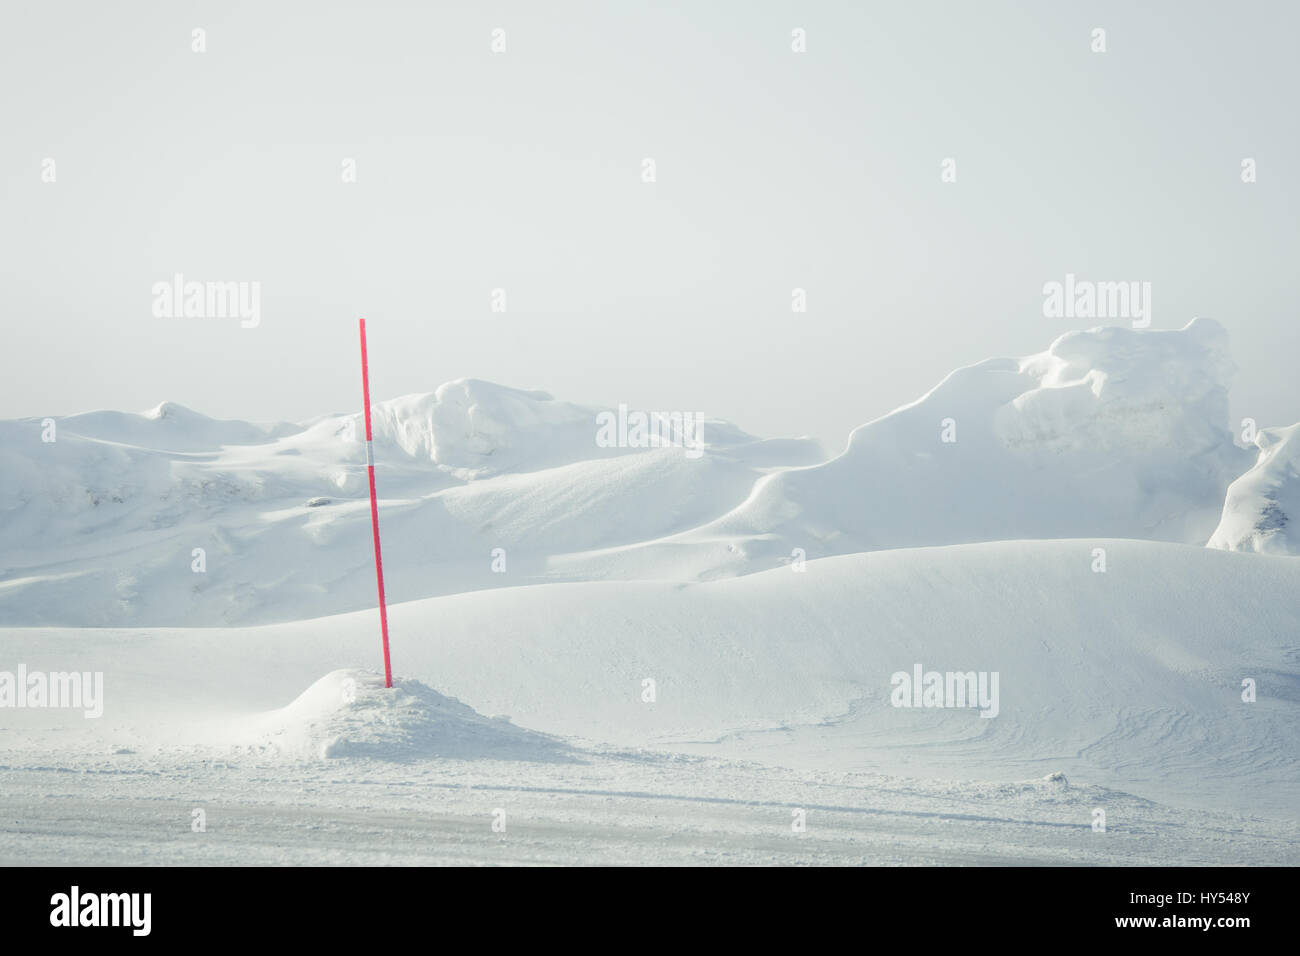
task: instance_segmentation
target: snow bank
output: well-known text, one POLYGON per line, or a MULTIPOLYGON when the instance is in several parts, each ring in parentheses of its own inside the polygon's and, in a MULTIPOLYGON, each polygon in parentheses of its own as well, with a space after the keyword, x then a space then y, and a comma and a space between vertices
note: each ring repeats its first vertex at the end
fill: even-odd
MULTIPOLYGON (((1300 799, 1296 635, 1300 630, 1300 561, 1151 542, 1090 540, 1006 542, 876 552, 811 561, 800 574, 785 568, 707 584, 596 582, 499 589, 400 604, 389 608, 394 670, 487 714, 509 714, 520 727, 571 738, 756 760, 770 765, 1013 781, 1060 771, 1073 783, 1102 785, 1183 805, 1195 800, 1232 807, 1275 806, 1291 814, 1300 799), (894 707, 892 676, 918 664, 927 671, 999 673, 997 717, 985 719, 976 708, 894 707), (1247 678, 1255 681, 1256 701, 1242 700, 1247 678), (1106 572, 1095 572, 1097 547, 1106 551, 1106 572)), ((249 629, 142 630, 19 629, 4 634, 6 656, 32 670, 103 670, 106 710, 97 722, 70 711, 11 710, 0 728, 0 749, 74 745, 77 733, 98 734, 142 752, 156 745, 183 746, 200 731, 185 725, 204 715, 203 728, 281 708, 286 700, 337 668, 373 667, 379 653, 377 612, 249 629)), ((420 753, 414 733, 434 737, 450 718, 454 752, 483 723, 404 683, 412 699, 359 697, 356 706, 342 709, 336 679, 262 726, 240 731, 239 740, 267 742, 269 732, 299 740, 308 754, 337 737, 339 752, 420 753)))
POLYGON ((1208 543, 1209 547, 1235 551, 1249 551, 1271 554, 1300 554, 1300 530, 1295 521, 1300 514, 1300 423, 1289 427, 1263 429, 1258 432, 1255 443, 1260 450, 1256 465, 1229 486, 1220 521, 1208 543))
MULTIPOLYGON (((1014 539, 1117 537, 1205 544, 1224 511, 1227 486, 1249 467, 1249 452, 1236 446, 1228 429, 1227 385, 1232 371, 1224 329, 1202 318, 1175 332, 1108 327, 1061 335, 1046 351, 1020 359, 994 359, 955 371, 922 399, 853 431, 842 455, 822 463, 814 442, 759 440, 724 422, 707 419, 701 429, 706 453, 692 461, 680 447, 603 447, 596 441, 598 409, 558 401, 549 395, 467 379, 373 406, 388 592, 394 602, 480 589, 564 580, 714 580, 824 556, 886 549, 1014 539)), ((58 442, 43 443, 40 421, 0 422, 0 624, 219 625, 279 622, 367 608, 375 603, 361 414, 327 416, 299 426, 217 422, 167 402, 144 417, 105 412, 58 420, 58 442)), ((1291 547, 1270 523, 1287 511, 1283 501, 1241 499, 1229 504, 1254 529, 1264 522, 1268 549, 1291 547)))
POLYGON ((372 411, 372 423, 379 452, 390 450, 446 468, 459 477, 476 478, 518 470, 538 470, 597 456, 594 440, 596 410, 556 400, 546 392, 515 389, 473 379, 463 379, 442 385, 433 393, 413 395, 374 404, 372 411))
POLYGON ((1202 543, 1213 528, 1228 484, 1247 467, 1246 453, 1234 445, 1229 429, 1227 385, 1232 371, 1224 328, 1209 319, 1197 319, 1178 331, 1148 331, 1111 327, 1066 333, 1045 352, 1019 359, 993 359, 956 371, 920 400, 855 430, 841 456, 816 467, 784 471, 761 482, 747 502, 700 533, 700 538, 734 537, 737 564, 788 561, 794 547, 814 556, 889 548, 1025 538, 1060 538, 1090 535, 1202 543))
MULTIPOLYGON (((56 420, 57 441, 43 442, 40 419, 0 423, 0 623, 113 625, 117 623, 213 625, 281 621, 349 611, 374 604, 363 426, 360 413, 322 418, 296 426, 217 422, 166 402, 146 416, 102 412, 56 420)), ((373 407, 381 517, 393 601, 554 578, 549 562, 558 553, 624 546, 683 531, 716 518, 744 500, 755 480, 773 466, 821 460, 811 440, 761 441, 726 423, 706 418, 701 432, 707 454, 690 461, 681 448, 600 447, 596 442, 598 410, 556 401, 546 394, 462 379, 431 392, 378 403, 373 407), (496 552, 505 555, 507 574, 493 570, 496 552)))

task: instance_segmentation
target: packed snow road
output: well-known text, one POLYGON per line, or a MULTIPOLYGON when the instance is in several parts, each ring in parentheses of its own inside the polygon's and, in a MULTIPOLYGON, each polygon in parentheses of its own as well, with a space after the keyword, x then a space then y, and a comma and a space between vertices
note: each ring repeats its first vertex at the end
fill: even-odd
POLYGON ((365 760, 295 765, 160 763, 122 755, 79 758, 67 768, 0 766, 0 865, 319 864, 779 864, 906 865, 1057 864, 1105 865, 1300 864, 1300 834, 1295 826, 1219 813, 1177 810, 1115 792, 1051 779, 999 785, 928 782, 855 773, 808 773, 671 755, 583 753, 581 763, 427 761, 397 765, 365 760), (1104 833, 1092 827, 1097 806, 1107 809, 1104 833))

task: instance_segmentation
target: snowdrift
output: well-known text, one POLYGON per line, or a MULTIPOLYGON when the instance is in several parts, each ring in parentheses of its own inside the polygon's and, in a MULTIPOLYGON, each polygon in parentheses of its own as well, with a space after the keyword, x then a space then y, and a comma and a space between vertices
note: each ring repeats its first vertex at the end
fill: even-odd
POLYGON ((920 400, 854 431, 843 454, 816 467, 784 471, 761 480, 749 501, 697 533, 699 540, 726 539, 733 545, 732 567, 788 561, 794 547, 811 557, 890 548, 1024 538, 1119 537, 1203 544, 1213 530, 1229 483, 1248 467, 1248 453, 1234 445, 1229 427, 1227 388, 1232 369, 1224 329, 1212 320, 1198 318, 1179 331, 1141 331, 1114 326, 1066 333, 1045 352, 1019 359, 993 359, 956 371, 920 400))
MULTIPOLYGON (((781 569, 713 583, 595 582, 500 589, 400 604, 389 613, 395 673, 455 697, 482 714, 505 714, 530 730, 625 748, 652 747, 758 760, 767 764, 1013 782, 1059 770, 1077 784, 1106 786, 1166 802, 1293 813, 1300 798, 1300 694, 1300 561, 1151 542, 1088 539, 1010 542, 887 551, 810 561, 803 572, 781 569), (891 707, 892 677, 919 664, 927 671, 999 673, 998 716, 984 719, 976 708, 891 707), (1094 572, 1097 548, 1106 549, 1106 572, 1094 572), (1257 700, 1243 701, 1245 679, 1255 681, 1257 700)), ((92 722, 57 711, 12 711, 0 732, 0 749, 72 745, 75 732, 136 749, 190 746, 213 726, 266 714, 329 671, 372 666, 379 652, 377 613, 373 611, 281 625, 237 629, 123 630, 20 629, 5 633, 6 652, 32 668, 104 671, 104 718, 92 722)), ((276 729, 322 720, 308 747, 338 736, 342 753, 375 748, 415 753, 406 729, 437 725, 442 705, 404 684, 417 703, 372 711, 321 713, 314 694, 277 718, 276 729)), ((318 691, 334 703, 336 687, 318 691)))
POLYGON ((1300 514, 1300 423, 1286 428, 1264 429, 1257 434, 1258 459, 1253 468, 1229 486, 1220 522, 1209 542, 1209 546, 1226 550, 1295 555, 1300 553, 1300 530, 1295 521, 1300 514))
MULTIPOLYGON (((375 601, 361 413, 323 418, 300 426, 215 422, 167 402, 144 416, 107 412, 56 420, 57 441, 43 442, 41 420, 0 423, 0 623, 207 625, 290 620, 368 607, 375 601)), ((595 442, 598 409, 557 402, 548 395, 462 379, 430 393, 375 404, 373 417, 389 594, 397 600, 556 578, 548 564, 555 553, 623 546, 680 532, 715 518, 745 499, 755 480, 775 465, 819 461, 821 452, 811 440, 764 441, 721 421, 706 419, 700 433, 707 453, 691 461, 680 447, 601 447, 595 442)))
MULTIPOLYGON (((1227 388, 1232 369, 1223 328, 1200 318, 1179 331, 1146 331, 1109 327, 1064 334, 1045 352, 1019 359, 994 359, 956 371, 920 400, 854 431, 842 455, 825 462, 811 440, 759 440, 720 420, 704 420, 704 455, 693 459, 679 447, 603 447, 596 441, 598 409, 471 379, 373 406, 388 592, 394 602, 521 584, 617 580, 712 581, 837 554, 1019 538, 1118 537, 1204 544, 1224 516, 1216 546, 1286 551, 1292 539, 1272 525, 1287 513, 1289 442, 1225 504, 1226 488, 1250 466, 1228 429, 1227 388)), ((234 625, 281 622, 361 610, 375 602, 361 414, 330 416, 299 425, 219 422, 166 402, 143 416, 103 412, 57 420, 58 441, 43 443, 39 419, 0 424, 0 625, 234 625)))

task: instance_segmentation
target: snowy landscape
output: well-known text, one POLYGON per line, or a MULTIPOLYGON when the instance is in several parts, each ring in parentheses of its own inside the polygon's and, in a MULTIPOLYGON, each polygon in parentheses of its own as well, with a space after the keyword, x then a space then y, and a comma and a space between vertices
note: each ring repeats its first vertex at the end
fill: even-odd
POLYGON ((1245 434, 1228 409, 1235 368, 1225 327, 1204 317, 1174 331, 1108 326, 1062 334, 1035 355, 974 361, 830 450, 807 438, 757 437, 708 413, 573 404, 561 397, 468 378, 373 404, 374 450, 395 688, 384 688, 362 417, 359 407, 292 424, 218 420, 169 401, 141 413, 106 411, 0 423, 0 863, 377 863, 1300 864, 1300 424, 1267 421, 1245 434))

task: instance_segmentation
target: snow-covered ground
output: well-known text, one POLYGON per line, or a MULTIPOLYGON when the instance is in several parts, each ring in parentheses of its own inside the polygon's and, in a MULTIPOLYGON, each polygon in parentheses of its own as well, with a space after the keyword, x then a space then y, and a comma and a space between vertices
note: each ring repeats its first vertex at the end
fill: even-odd
POLYGON ((704 419, 698 458, 682 447, 606 447, 595 440, 599 410, 469 379, 375 406, 376 446, 396 688, 382 688, 362 444, 355 413, 275 426, 216 421, 167 402, 143 416, 104 411, 57 420, 55 442, 40 419, 0 423, 0 704, 6 672, 103 674, 102 716, 70 708, 0 706, 0 862, 445 862, 1300 863, 1300 562, 1287 520, 1296 485, 1292 427, 1261 431, 1259 463, 1234 443, 1226 406, 1231 369, 1224 329, 1200 319, 1179 331, 1095 330, 1064 335, 1042 354, 961 368, 921 399, 855 431, 842 453, 826 461, 811 441, 758 439, 725 422, 704 419), (980 702, 933 699, 899 685, 932 671, 987 693, 980 702))
POLYGON ((1300 857, 1295 823, 1172 808, 1101 787, 1041 779, 1000 784, 903 778, 858 771, 811 771, 689 757, 651 757, 636 751, 588 754, 580 764, 423 761, 400 765, 353 761, 344 766, 248 760, 229 763, 174 762, 163 767, 135 757, 102 757, 28 769, 0 768, 0 864, 104 865, 163 864, 583 864, 1086 865, 1294 865, 1300 857), (1101 806, 1108 812, 1106 833, 1091 830, 1092 811, 1101 806), (205 832, 193 832, 194 810, 205 811, 205 832), (795 809, 805 811, 803 832, 792 829, 795 809), (493 820, 504 820, 505 832, 493 831, 493 820))

